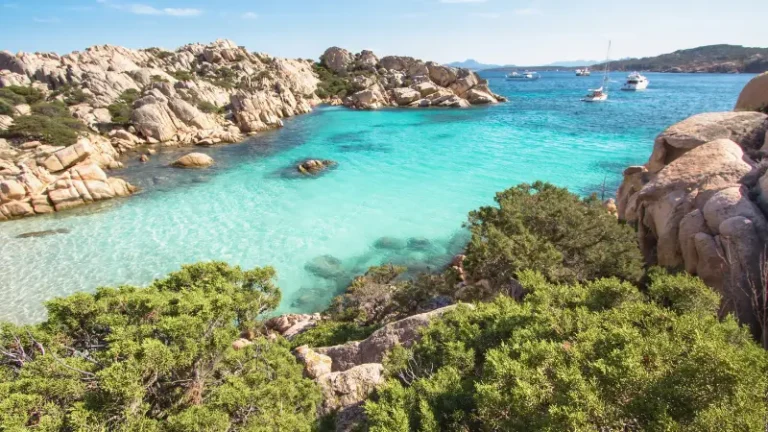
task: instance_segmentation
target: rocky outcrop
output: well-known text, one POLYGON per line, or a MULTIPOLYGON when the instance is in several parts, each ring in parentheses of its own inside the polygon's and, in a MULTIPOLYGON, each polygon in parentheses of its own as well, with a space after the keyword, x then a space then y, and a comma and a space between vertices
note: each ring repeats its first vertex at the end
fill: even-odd
POLYGON ((618 217, 637 227, 639 243, 648 263, 685 270, 700 277, 710 286, 721 292, 726 299, 725 308, 736 311, 742 321, 751 324, 756 334, 761 332, 756 323, 751 296, 765 287, 760 268, 765 261, 768 242, 768 221, 761 183, 768 184, 764 165, 755 159, 762 157, 768 123, 768 115, 755 112, 728 112, 696 115, 668 128, 656 140, 653 152, 647 165, 626 168, 617 196, 618 217))
POLYGON ((328 169, 337 165, 336 161, 328 160, 309 159, 300 163, 296 166, 297 170, 302 174, 309 175, 315 175, 320 173, 328 169))
POLYGON ((768 114, 768 72, 766 72, 753 78, 745 87, 740 94, 735 107, 735 111, 761 111, 768 114))
POLYGON ((410 57, 389 56, 378 59, 371 51, 364 51, 355 55, 346 50, 335 47, 329 49, 321 58, 323 65, 350 82, 357 91, 343 99, 343 104, 351 108, 360 109, 376 109, 389 106, 410 107, 453 107, 464 108, 473 105, 493 104, 507 100, 491 92, 486 81, 470 70, 448 67, 410 57))
POLYGON ((178 168, 196 169, 209 167, 214 164, 214 160, 209 156, 205 154, 201 153, 190 153, 181 157, 172 163, 171 166, 178 168))
POLYGON ((292 338, 315 326, 315 325, 323 319, 320 314, 288 314, 269 319, 265 323, 265 328, 269 331, 275 332, 288 339, 292 338))

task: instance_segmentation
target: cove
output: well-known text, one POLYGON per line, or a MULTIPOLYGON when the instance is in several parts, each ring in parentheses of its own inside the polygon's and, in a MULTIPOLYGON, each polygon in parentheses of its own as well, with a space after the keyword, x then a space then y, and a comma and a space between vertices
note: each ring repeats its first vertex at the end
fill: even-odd
MULTIPOLYGON (((752 75, 648 74, 652 86, 645 93, 612 92, 610 102, 591 106, 578 100, 600 77, 578 78, 571 73, 552 73, 535 82, 507 82, 501 74, 485 73, 493 90, 511 99, 507 104, 461 110, 386 110, 367 112, 325 107, 287 121, 282 130, 261 134, 239 144, 202 150, 218 162, 210 170, 190 171, 167 168, 169 162, 192 149, 165 150, 144 166, 131 161, 124 170, 112 173, 142 188, 140 195, 62 213, 0 224, 0 319, 30 323, 44 318, 44 300, 102 286, 126 284, 144 285, 188 263, 217 259, 247 267, 270 265, 276 267, 283 298, 279 312, 321 310, 352 278, 370 266, 388 262, 410 266, 415 271, 440 268, 463 247, 467 237, 461 226, 470 210, 493 202, 494 193, 518 183, 544 179, 583 195, 600 191, 604 182, 610 194, 616 189, 625 166, 643 163, 649 156, 655 135, 673 123, 698 112, 731 110, 739 92, 752 75), (333 159, 339 167, 315 179, 293 176, 292 165, 306 158, 333 159), (22 235, 44 232, 51 235, 22 235)), ((614 89, 626 74, 612 74, 614 89)))

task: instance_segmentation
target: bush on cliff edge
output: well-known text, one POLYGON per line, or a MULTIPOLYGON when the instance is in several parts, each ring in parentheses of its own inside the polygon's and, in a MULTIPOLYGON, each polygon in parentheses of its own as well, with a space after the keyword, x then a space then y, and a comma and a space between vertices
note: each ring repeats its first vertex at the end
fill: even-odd
POLYGON ((613 276, 630 281, 637 281, 643 275, 643 261, 637 245, 636 234, 630 227, 619 223, 602 206, 596 195, 583 199, 567 190, 548 183, 537 182, 531 185, 522 184, 498 193, 495 199, 499 206, 483 207, 470 213, 468 225, 473 236, 467 248, 465 267, 474 281, 485 279, 497 286, 503 286, 521 270, 536 270, 553 282, 573 282, 613 276))
POLYGON ((502 295, 492 303, 481 303, 474 309, 462 308, 433 323, 424 333, 423 339, 410 349, 396 348, 384 362, 391 377, 375 398, 366 404, 370 431, 551 431, 763 431, 767 423, 768 357, 731 315, 721 322, 715 313, 720 299, 698 279, 688 276, 671 276, 662 271, 652 271, 649 299, 631 284, 614 278, 567 285, 550 283, 539 273, 524 270, 518 277, 528 293, 522 303, 502 295))
POLYGON ((45 323, 34 326, 1 325, 0 334, 0 430, 32 429, 46 431, 93 430, 191 431, 260 430, 311 431, 320 395, 314 383, 302 377, 302 372, 284 340, 269 342, 262 338, 238 351, 231 346, 242 330, 252 328, 257 316, 276 307, 280 298, 279 289, 272 283, 275 273, 270 267, 246 271, 217 262, 189 265, 148 287, 99 288, 95 294, 80 293, 47 303, 49 318, 45 323))

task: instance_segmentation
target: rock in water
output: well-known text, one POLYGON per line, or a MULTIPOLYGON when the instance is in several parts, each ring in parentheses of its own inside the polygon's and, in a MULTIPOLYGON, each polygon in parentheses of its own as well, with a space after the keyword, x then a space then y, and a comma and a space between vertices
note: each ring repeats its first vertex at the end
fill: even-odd
POLYGON ((306 175, 314 175, 326 170, 337 165, 336 161, 326 160, 310 159, 303 162, 299 163, 296 167, 299 172, 306 175))
POLYGON ((315 258, 305 265, 305 269, 309 272, 319 277, 326 279, 333 279, 343 274, 342 262, 337 258, 330 255, 324 255, 315 258))
POLYGON ((406 241, 392 237, 380 237, 374 244, 374 248, 378 249, 387 250, 401 250, 407 247, 406 241))
POLYGON ((409 249, 416 251, 425 251, 429 250, 432 246, 431 240, 421 237, 414 237, 409 239, 408 240, 407 245, 409 249))
POLYGON ((58 234, 65 234, 70 232, 69 230, 64 228, 59 228, 61 229, 48 230, 33 232, 24 233, 15 237, 20 239, 29 238, 36 238, 45 237, 58 234))
POLYGON ((214 164, 214 160, 209 156, 205 154, 201 153, 191 153, 181 157, 171 164, 173 167, 182 168, 191 168, 196 169, 201 168, 205 168, 209 167, 214 164))

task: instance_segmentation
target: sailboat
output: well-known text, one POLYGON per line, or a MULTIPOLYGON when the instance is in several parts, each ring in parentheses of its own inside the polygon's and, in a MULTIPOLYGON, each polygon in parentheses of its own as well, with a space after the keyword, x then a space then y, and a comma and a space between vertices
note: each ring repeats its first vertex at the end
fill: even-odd
POLYGON ((590 93, 588 93, 585 97, 581 99, 584 102, 602 102, 608 100, 608 88, 607 88, 609 80, 608 74, 609 66, 610 51, 611 47, 611 41, 609 41, 608 50, 606 58, 605 68, 604 73, 602 85, 596 89, 589 89, 590 93))

